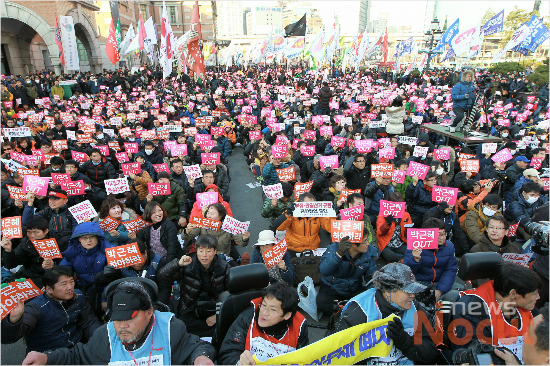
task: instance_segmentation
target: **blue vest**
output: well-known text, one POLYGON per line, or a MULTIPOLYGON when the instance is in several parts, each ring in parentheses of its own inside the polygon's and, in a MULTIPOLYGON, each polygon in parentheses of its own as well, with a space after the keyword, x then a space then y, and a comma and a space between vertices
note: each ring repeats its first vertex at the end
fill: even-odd
POLYGON ((81 340, 82 330, 77 327, 78 318, 81 312, 84 301, 84 297, 80 291, 75 289, 77 296, 76 302, 72 304, 68 308, 64 308, 61 303, 43 294, 31 300, 31 302, 37 305, 40 311, 40 318, 33 331, 24 336, 28 350, 32 351, 43 352, 60 348, 72 347, 81 340))
POLYGON ((126 267, 120 270, 123 278, 132 277, 140 277, 150 279, 156 282, 156 277, 159 263, 162 257, 158 254, 155 254, 148 267, 141 270, 139 274, 134 270, 129 267, 126 267))
MULTIPOLYGON (((367 317, 367 322, 375 321, 383 318, 375 299, 376 289, 371 288, 348 301, 342 312, 343 313, 350 304, 354 302, 363 310, 367 317)), ((393 345, 391 352, 387 357, 379 358, 371 358, 367 360, 367 364, 381 364, 404 365, 413 365, 414 363, 403 355, 402 352, 393 345)), ((405 329, 409 335, 414 335, 414 321, 416 310, 413 302, 411 309, 405 311, 401 320, 405 329)))
POLYGON ((170 334, 170 320, 174 314, 169 312, 164 312, 154 311, 154 324, 146 339, 140 348, 130 353, 124 346, 117 335, 112 321, 107 324, 111 354, 109 365, 171 365, 170 334))

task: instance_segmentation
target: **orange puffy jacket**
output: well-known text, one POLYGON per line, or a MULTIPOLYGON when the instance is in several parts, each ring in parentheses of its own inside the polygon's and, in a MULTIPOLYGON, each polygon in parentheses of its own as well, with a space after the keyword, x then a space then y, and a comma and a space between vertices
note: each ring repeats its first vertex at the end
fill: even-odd
MULTIPOLYGON (((376 236, 377 234, 378 246, 381 253, 387 245, 394 234, 396 222, 393 222, 390 227, 383 216, 378 216, 376 224, 377 227, 376 236)), ((408 212, 405 212, 403 218, 400 223, 401 231, 400 235, 402 242, 406 243, 407 241, 405 224, 413 224, 412 220, 408 212)))
POLYGON ((325 230, 330 233, 331 229, 331 221, 337 218, 333 217, 323 217, 301 218, 286 215, 287 219, 278 227, 279 232, 286 230, 286 236, 288 249, 298 252, 308 249, 314 250, 318 248, 320 242, 319 231, 321 227, 325 230))

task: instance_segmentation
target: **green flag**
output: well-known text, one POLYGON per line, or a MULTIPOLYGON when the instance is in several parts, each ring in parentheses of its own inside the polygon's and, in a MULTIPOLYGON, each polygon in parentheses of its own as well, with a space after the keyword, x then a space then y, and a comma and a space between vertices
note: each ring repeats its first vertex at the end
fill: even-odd
POLYGON ((115 30, 115 35, 118 49, 120 53, 120 46, 122 41, 121 32, 121 27, 120 20, 118 20, 118 23, 115 30))

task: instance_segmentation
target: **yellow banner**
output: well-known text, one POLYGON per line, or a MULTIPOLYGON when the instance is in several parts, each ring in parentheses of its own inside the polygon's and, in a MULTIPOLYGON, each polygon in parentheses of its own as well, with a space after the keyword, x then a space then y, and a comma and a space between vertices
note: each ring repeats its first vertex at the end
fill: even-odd
POLYGON ((385 357, 389 355, 393 345, 393 341, 386 335, 386 329, 388 322, 397 316, 393 314, 384 319, 358 325, 339 332, 332 335, 298 350, 269 359, 263 362, 261 362, 253 355, 256 365, 289 365, 293 364, 304 365, 329 365, 333 363, 341 365, 351 365, 370 357, 385 357))

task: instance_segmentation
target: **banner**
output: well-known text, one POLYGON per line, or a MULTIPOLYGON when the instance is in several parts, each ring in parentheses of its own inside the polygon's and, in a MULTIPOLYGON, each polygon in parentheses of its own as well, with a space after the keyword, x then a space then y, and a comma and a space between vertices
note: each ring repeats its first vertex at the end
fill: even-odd
POLYGON ((505 55, 507 51, 512 49, 523 42, 529 38, 531 31, 525 22, 524 24, 517 29, 512 36, 512 37, 502 50, 499 51, 493 56, 492 63, 496 63, 505 55))
POLYGON ((336 213, 333 207, 333 203, 329 201, 319 201, 315 202, 295 202, 295 209, 293 213, 293 217, 337 217, 336 213))
POLYGON ((287 40, 287 45, 283 50, 285 57, 286 58, 290 60, 301 56, 305 48, 305 37, 299 37, 294 40, 289 42, 287 40))
POLYGON ((444 51, 445 49, 445 45, 447 44, 452 45, 454 38, 458 35, 459 31, 459 19, 457 19, 445 32, 442 36, 442 38, 434 49, 434 51, 444 51))
POLYGON ((491 35, 495 33, 502 32, 503 28, 504 16, 504 9, 490 19, 484 24, 482 28, 483 34, 485 37, 491 35))
POLYGON ((396 316, 392 314, 386 318, 367 323, 363 323, 331 335, 322 339, 303 348, 272 358, 263 361, 259 361, 256 356, 253 356, 257 365, 288 365, 292 364, 301 365, 321 364, 326 365, 334 364, 347 365, 355 364, 362 360, 373 357, 385 357, 389 355, 393 345, 393 341, 387 336, 386 332, 387 324, 396 316))
POLYGON ((459 56, 469 51, 471 42, 475 35, 477 28, 471 28, 460 34, 453 40, 452 45, 455 55, 459 56))
POLYGON ((61 30, 58 24, 58 18, 56 13, 55 24, 55 41, 58 47, 59 52, 59 56, 61 65, 65 64, 63 53, 63 47, 62 43, 61 30))
POLYGON ((76 39, 73 21, 73 16, 60 16, 61 40, 62 38, 63 53, 65 64, 65 70, 80 70, 80 66, 76 39))
POLYGON ((540 19, 534 14, 533 14, 530 20, 526 23, 525 23, 530 30, 529 36, 520 44, 516 46, 513 50, 519 52, 524 55, 527 55, 528 52, 535 52, 537 48, 549 38, 549 31, 540 19))

